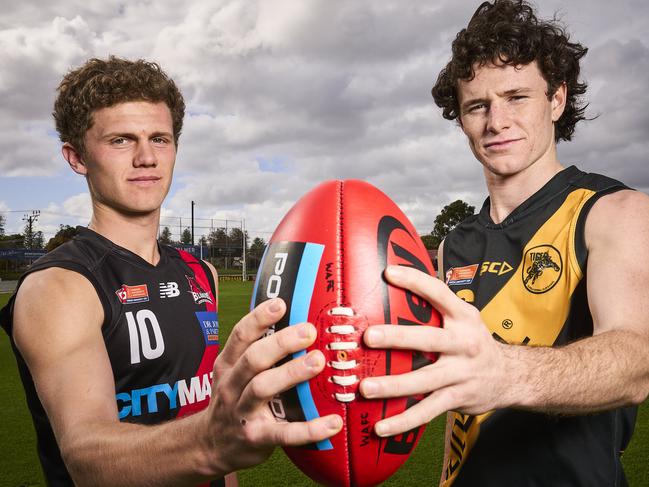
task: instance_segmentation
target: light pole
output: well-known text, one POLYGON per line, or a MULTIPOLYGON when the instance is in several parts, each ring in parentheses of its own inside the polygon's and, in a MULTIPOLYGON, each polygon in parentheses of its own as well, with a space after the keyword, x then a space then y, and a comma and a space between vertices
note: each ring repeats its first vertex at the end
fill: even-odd
POLYGON ((195 203, 192 199, 191 204, 191 243, 193 247, 194 245, 194 209, 195 203))

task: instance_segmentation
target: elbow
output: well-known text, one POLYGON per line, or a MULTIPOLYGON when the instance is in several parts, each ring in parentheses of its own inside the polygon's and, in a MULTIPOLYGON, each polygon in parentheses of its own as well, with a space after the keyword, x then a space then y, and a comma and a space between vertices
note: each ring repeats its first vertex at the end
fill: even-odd
POLYGON ((90 485, 88 481, 88 471, 89 473, 87 454, 87 448, 81 438, 74 439, 71 434, 62 438, 59 442, 61 457, 75 485, 81 486, 86 485, 90 485))
POLYGON ((646 401, 649 396, 649 376, 643 382, 641 387, 639 387, 635 390, 631 400, 631 404, 635 406, 640 405, 646 401))

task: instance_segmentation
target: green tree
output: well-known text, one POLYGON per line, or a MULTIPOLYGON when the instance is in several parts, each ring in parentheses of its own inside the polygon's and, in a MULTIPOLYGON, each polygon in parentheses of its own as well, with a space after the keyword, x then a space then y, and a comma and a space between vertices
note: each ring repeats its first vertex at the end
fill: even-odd
POLYGON ((171 231, 168 226, 165 226, 162 230, 158 239, 161 244, 170 245, 172 244, 171 233, 171 231))
POLYGON ((427 234, 429 235, 421 235, 420 237, 426 249, 432 250, 436 250, 437 249, 439 245, 436 239, 432 234, 427 234))
POLYGON ((220 227, 211 231, 208 235, 208 242, 211 247, 218 248, 225 247, 227 243, 228 237, 225 228, 220 227))
POLYGON ((181 237, 181 243, 191 245, 192 241, 192 236, 190 228, 186 227, 183 231, 181 237))
POLYGON ((48 252, 56 248, 66 242, 70 240, 79 233, 76 227, 59 224, 59 229, 53 237, 49 239, 45 247, 48 252))
POLYGON ((435 249, 438 248, 441 242, 452 229, 465 219, 475 214, 475 207, 468 204, 461 200, 456 200, 443 208, 439 215, 435 218, 433 231, 431 233, 432 238, 429 243, 432 247, 426 247, 435 249))
POLYGON ((43 249, 44 247, 44 236, 43 232, 39 230, 39 231, 34 232, 32 240, 31 249, 43 249))
POLYGON ((26 223, 23 234, 24 238, 23 241, 25 249, 39 249, 43 247, 43 235, 41 231, 35 231, 34 229, 33 220, 30 220, 26 223))
POLYGON ((266 247, 266 243, 263 238, 257 237, 252 241, 252 242, 249 250, 250 254, 258 255, 260 258, 263 253, 264 252, 266 247))
POLYGON ((242 251, 245 242, 246 251, 248 246, 247 245, 248 237, 247 232, 243 232, 240 228, 236 227, 232 227, 228 236, 228 243, 231 248, 238 249, 232 254, 238 256, 242 256, 242 251))
POLYGON ((258 269, 264 252, 266 247, 266 243, 263 238, 257 237, 252 241, 249 250, 249 267, 252 269, 258 269))
POLYGON ((20 234, 11 234, 9 235, 0 236, 0 248, 6 249, 19 248, 25 248, 24 243, 24 235, 20 234))

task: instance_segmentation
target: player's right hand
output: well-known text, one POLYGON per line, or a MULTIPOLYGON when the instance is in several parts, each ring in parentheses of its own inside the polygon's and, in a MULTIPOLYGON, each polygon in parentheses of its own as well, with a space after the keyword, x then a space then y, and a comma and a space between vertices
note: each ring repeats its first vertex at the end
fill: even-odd
POLYGON ((280 359, 310 346, 316 340, 316 329, 311 323, 304 323, 287 327, 276 333, 264 337, 265 331, 285 314, 286 306, 282 300, 277 298, 262 303, 238 322, 214 365, 211 401, 206 415, 207 451, 214 455, 211 463, 225 473, 249 467, 263 462, 272 452, 275 445, 292 446, 316 442, 332 436, 342 429, 342 418, 336 414, 304 422, 278 422, 271 413, 268 403, 275 395, 315 376, 323 370, 325 363, 324 355, 318 349, 277 367, 273 367, 280 359))

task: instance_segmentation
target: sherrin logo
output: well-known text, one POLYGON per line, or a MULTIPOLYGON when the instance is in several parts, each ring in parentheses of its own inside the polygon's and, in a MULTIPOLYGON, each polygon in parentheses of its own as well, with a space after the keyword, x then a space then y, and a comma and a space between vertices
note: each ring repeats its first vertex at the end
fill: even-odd
POLYGON ((536 294, 545 293, 554 287, 561 277, 563 265, 561 254, 556 248, 551 245, 540 245, 527 250, 525 254, 522 269, 522 277, 523 283, 528 291, 536 294))

